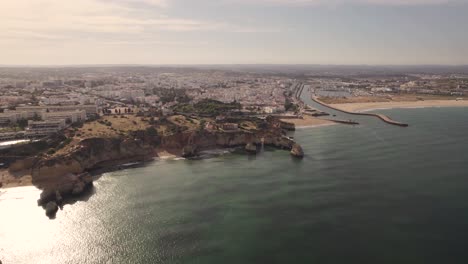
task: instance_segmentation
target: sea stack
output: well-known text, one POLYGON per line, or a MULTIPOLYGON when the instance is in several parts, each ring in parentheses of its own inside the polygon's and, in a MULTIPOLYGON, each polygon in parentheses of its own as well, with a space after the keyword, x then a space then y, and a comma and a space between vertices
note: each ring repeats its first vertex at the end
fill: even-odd
POLYGON ((291 152, 291 155, 298 158, 302 158, 304 157, 304 153, 302 148, 299 144, 295 143, 292 148, 290 154, 291 152))
POLYGON ((58 206, 56 202, 52 201, 50 202, 48 202, 45 209, 46 211, 46 215, 50 217, 55 215, 58 210, 58 206))

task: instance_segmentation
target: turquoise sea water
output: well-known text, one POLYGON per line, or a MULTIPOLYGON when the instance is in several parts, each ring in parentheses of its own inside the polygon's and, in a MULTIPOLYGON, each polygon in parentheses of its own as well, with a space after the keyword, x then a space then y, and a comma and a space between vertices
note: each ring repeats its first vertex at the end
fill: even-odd
POLYGON ((303 160, 292 159, 287 151, 268 150, 255 157, 238 154, 228 154, 201 160, 159 161, 146 164, 141 167, 104 174, 95 184, 94 194, 62 209, 54 220, 49 220, 36 204, 39 193, 34 187, 0 190, 0 259, 4 264, 39 263, 354 263, 466 263, 468 256, 467 246, 468 230, 468 108, 429 108, 422 109, 378 111, 411 125, 407 128, 394 127, 370 118, 362 118, 360 126, 333 126, 298 130, 292 135, 304 148, 306 155, 303 160))

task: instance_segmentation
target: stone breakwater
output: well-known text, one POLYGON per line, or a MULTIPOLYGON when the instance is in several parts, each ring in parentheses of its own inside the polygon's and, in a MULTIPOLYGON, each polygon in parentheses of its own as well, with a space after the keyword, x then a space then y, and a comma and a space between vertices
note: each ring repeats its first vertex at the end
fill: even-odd
POLYGON ((404 127, 408 127, 409 125, 405 123, 403 123, 393 120, 389 117, 385 115, 381 114, 365 113, 356 112, 352 112, 340 109, 329 105, 319 100, 316 96, 312 96, 312 100, 319 104, 337 111, 352 115, 371 116, 376 117, 389 124, 404 127))

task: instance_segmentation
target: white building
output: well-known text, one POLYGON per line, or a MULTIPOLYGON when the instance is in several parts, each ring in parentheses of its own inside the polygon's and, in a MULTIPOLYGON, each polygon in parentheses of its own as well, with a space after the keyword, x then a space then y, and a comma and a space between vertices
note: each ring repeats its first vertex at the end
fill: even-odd
POLYGON ((40 115, 43 111, 56 112, 66 112, 79 110, 83 110, 85 111, 87 115, 97 114, 98 110, 96 105, 90 104, 92 105, 81 105, 59 106, 28 106, 16 107, 16 111, 23 111, 28 112, 28 115, 35 114, 40 115))
POLYGON ((13 112, 0 113, 0 124, 7 124, 12 123, 12 124, 16 123, 20 120, 27 117, 23 116, 26 114, 23 112, 17 112, 13 111, 13 112))
POLYGON ((67 97, 47 97, 42 99, 42 102, 47 105, 54 105, 63 104, 67 104, 72 101, 67 97))
POLYGON ((4 133, 0 133, 0 141, 4 141, 17 139, 16 138, 16 133, 14 132, 8 132, 4 133))
POLYGON ((77 111, 57 112, 41 112, 41 116, 42 120, 48 121, 59 120, 65 120, 66 123, 70 123, 81 122, 86 120, 86 111, 82 110, 75 110, 77 111))
POLYGON ((50 121, 30 121, 28 122, 28 126, 25 133, 26 137, 32 138, 33 137, 41 137, 50 135, 56 133, 65 128, 65 120, 61 119, 62 120, 50 121))

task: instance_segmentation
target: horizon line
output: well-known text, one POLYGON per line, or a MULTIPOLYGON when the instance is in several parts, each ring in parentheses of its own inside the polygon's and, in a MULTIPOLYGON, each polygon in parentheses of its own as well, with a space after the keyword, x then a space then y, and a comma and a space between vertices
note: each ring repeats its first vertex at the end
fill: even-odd
POLYGON ((118 64, 114 64, 98 63, 96 64, 0 64, 0 68, 11 67, 16 67, 14 68, 23 67, 43 68, 50 67, 111 67, 120 67, 124 66, 135 67, 155 67, 168 66, 172 67, 183 66, 342 66, 346 66, 357 67, 355 66, 366 67, 467 67, 468 63, 466 64, 328 64, 306 63, 193 63, 179 64, 175 63, 159 64, 144 64, 134 63, 124 64, 126 63, 118 64))

